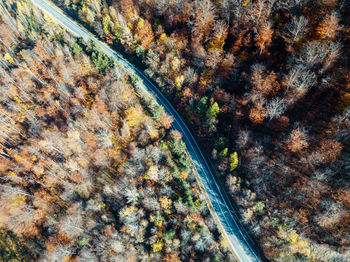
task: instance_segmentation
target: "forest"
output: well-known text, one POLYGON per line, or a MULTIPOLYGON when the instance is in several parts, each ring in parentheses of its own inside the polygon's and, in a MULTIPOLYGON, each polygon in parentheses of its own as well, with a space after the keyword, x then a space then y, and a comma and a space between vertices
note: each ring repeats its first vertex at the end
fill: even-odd
POLYGON ((202 148, 215 164, 217 173, 239 209, 242 220, 259 243, 266 257, 272 261, 350 261, 350 197, 349 184, 350 157, 349 153, 350 129, 350 15, 350 2, 345 0, 120 0, 53 0, 58 6, 114 48, 120 51, 146 73, 174 105, 190 125, 199 143, 206 146, 202 148))
POLYGON ((0 4, 0 121, 0 261, 66 261, 83 262, 104 261, 236 261, 209 210, 205 198, 198 185, 180 133, 171 129, 172 119, 154 99, 140 88, 141 83, 135 75, 130 75, 112 58, 104 54, 94 42, 75 38, 59 26, 50 16, 43 14, 28 1, 9 0, 0 4))

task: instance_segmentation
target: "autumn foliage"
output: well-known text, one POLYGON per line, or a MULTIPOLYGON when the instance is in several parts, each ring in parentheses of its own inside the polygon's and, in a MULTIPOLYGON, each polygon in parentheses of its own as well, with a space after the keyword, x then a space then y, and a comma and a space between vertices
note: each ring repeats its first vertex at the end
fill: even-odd
MULTIPOLYGON (((349 171, 350 59, 350 38, 349 1, 335 0, 305 1, 283 0, 247 0, 243 1, 225 0, 178 0, 174 1, 160 0, 81 1, 55 0, 58 5, 115 48, 123 53, 153 81, 190 125, 200 145, 217 169, 220 178, 236 204, 243 222, 259 244, 266 257, 272 261, 348 261, 350 243, 348 211, 349 171)), ((111 164, 120 165, 120 159, 127 159, 129 155, 112 149, 131 142, 126 138, 133 137, 133 129, 143 127, 142 110, 136 104, 126 104, 120 97, 129 97, 125 94, 105 91, 108 97, 124 107, 110 117, 123 138, 116 141, 106 127, 83 136, 83 140, 96 150, 103 146, 108 154, 97 154, 93 159, 100 167, 111 164)), ((86 114, 79 105, 89 108, 99 105, 100 112, 105 112, 105 97, 96 95, 96 82, 85 79, 78 84, 73 96, 58 84, 36 98, 41 107, 33 109, 36 115, 45 118, 45 132, 59 132, 51 127, 54 119, 68 119, 71 111, 66 102, 74 106, 74 118, 86 114), (55 88, 61 88, 64 95, 57 97, 55 88), (58 99, 64 99, 65 103, 57 104, 58 99), (59 105, 64 109, 58 112, 59 105)), ((28 107, 24 91, 12 86, 31 82, 31 77, 14 67, 19 60, 26 56, 25 52, 18 54, 7 49, 0 54, 4 64, 11 69, 11 76, 24 80, 7 83, 3 94, 17 103, 11 108, 13 117, 2 125, 2 143, 18 143, 22 138, 22 128, 27 125, 20 110, 28 107), (25 122, 19 126, 13 124, 25 122)), ((137 134, 137 143, 143 147, 163 136, 163 130, 171 126, 171 119, 158 108, 149 111, 160 126, 155 129, 148 123, 143 131, 137 134)), ((49 63, 27 63, 34 75, 45 73, 45 77, 34 80, 41 87, 41 81, 52 78, 45 68, 49 63)), ((83 62, 76 62, 82 71, 97 64, 103 70, 109 61, 96 53, 93 65, 83 62)), ((168 250, 167 241, 154 231, 158 238, 149 243, 149 250, 168 250)), ((39 158, 32 169, 40 179, 52 163, 43 163, 39 158)), ((163 176, 147 165, 150 178, 142 188, 156 187, 155 179, 163 176)), ((31 168, 31 150, 26 153, 18 153, 16 159, 21 161, 19 165, 31 168)), ((43 148, 50 148, 50 155, 56 155, 60 145, 47 142, 47 136, 41 138, 43 148)), ((4 29, 0 34, 5 45, 9 47, 20 32, 8 35, 4 29)), ((53 75, 64 75, 71 87, 75 82, 63 68, 57 65, 53 75)), ((46 178, 50 185, 63 182, 52 175, 46 178)), ((77 170, 71 172, 72 181, 83 181, 77 170)), ((39 45, 33 45, 38 57, 45 56, 39 45)), ((3 153, 15 158, 13 146, 3 153)), ((176 153, 182 148, 181 142, 171 147, 176 153)), ((175 252, 168 252, 163 259, 172 260, 175 252)), ((133 152, 137 145, 127 145, 128 152, 133 152)), ((222 261, 221 257, 212 256, 209 261, 222 261)), ((80 48, 72 45, 72 51, 78 55, 80 48)), ((154 224, 162 228, 161 222, 154 218, 154 224)), ((185 178, 186 174, 179 172, 179 178, 185 178)), ((36 119, 29 115, 28 119, 35 123, 36 119)), ((37 129, 33 128, 32 135, 37 135, 37 129)), ((196 250, 202 249, 200 240, 196 250)), ((61 39, 57 33, 52 39, 61 39)), ((7 26, 13 29, 16 22, 7 26)), ((128 227, 120 227, 126 233, 128 227)), ((194 227, 189 218, 188 225, 194 227)), ((7 162, 0 165, 7 168, 7 162)), ((168 238, 174 233, 167 232, 168 238)))
MULTIPOLYGON (((141 81, 134 75, 130 75, 112 58, 107 56, 94 43, 73 37, 26 1, 9 1, 0 4, 0 31, 3 36, 0 40, 0 87, 2 95, 0 103, 0 200, 0 261, 145 261, 197 261, 203 259, 233 260, 233 256, 230 250, 220 244, 223 238, 216 225, 198 185, 180 135, 171 130, 172 119, 150 94, 143 89, 141 81)), ((148 21, 139 21, 136 30, 140 46, 145 49, 154 39, 144 39, 143 33, 149 34, 152 29, 148 21)), ((113 29, 107 22, 103 28, 110 33, 113 29)), ((106 23, 108 10, 102 10, 106 23)))

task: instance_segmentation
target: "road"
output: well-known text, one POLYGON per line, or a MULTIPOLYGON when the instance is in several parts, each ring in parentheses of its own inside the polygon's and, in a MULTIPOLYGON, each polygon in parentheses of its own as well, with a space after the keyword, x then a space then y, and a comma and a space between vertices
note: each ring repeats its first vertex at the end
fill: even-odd
POLYGON ((243 262, 253 262, 261 260, 254 247, 254 243, 246 232, 234 210, 224 188, 220 184, 214 172, 210 162, 206 159, 199 147, 195 139, 186 125, 180 116, 170 103, 151 81, 141 72, 117 53, 66 15, 52 3, 45 0, 32 0, 33 4, 56 19, 58 23, 78 37, 82 37, 86 39, 92 39, 106 54, 115 58, 117 62, 124 66, 125 70, 138 76, 143 82, 143 86, 147 92, 151 93, 158 103, 164 107, 166 112, 174 118, 172 127, 177 130, 182 134, 182 138, 186 145, 188 153, 192 161, 200 183, 205 192, 213 213, 221 227, 222 231, 226 236, 236 257, 243 262))

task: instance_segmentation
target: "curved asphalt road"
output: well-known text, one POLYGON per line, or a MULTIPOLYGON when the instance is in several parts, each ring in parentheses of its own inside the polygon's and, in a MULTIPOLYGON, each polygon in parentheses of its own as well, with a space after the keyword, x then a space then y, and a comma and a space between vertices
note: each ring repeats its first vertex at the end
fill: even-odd
POLYGON ((243 262, 254 261, 259 261, 261 260, 255 251, 253 242, 245 231, 237 216, 233 211, 234 210, 224 189, 219 184, 217 179, 208 162, 201 151, 193 136, 180 116, 170 103, 145 75, 118 54, 82 27, 69 18, 54 5, 46 0, 31 0, 37 7, 46 12, 56 19, 61 25, 70 31, 75 35, 87 39, 93 39, 96 43, 106 54, 115 58, 118 63, 122 64, 127 72, 137 75, 143 82, 143 87, 148 92, 152 94, 159 104, 163 106, 168 114, 172 116, 174 120, 172 126, 182 134, 189 155, 197 172, 197 174, 204 189, 215 216, 220 224, 223 232, 227 237, 234 252, 238 259, 243 262))

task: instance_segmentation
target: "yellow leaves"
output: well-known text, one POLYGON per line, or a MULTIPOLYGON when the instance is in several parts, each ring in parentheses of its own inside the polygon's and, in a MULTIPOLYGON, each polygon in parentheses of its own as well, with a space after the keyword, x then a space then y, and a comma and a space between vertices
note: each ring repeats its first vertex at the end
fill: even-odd
POLYGON ((179 58, 175 57, 174 58, 171 63, 172 69, 172 70, 177 71, 181 68, 180 67, 181 62, 179 58))
POLYGON ((130 127, 134 127, 139 125, 142 121, 144 117, 144 114, 139 110, 134 107, 130 107, 124 111, 125 116, 126 116, 125 118, 128 123, 130 127))
POLYGON ((11 171, 11 172, 8 173, 8 176, 17 176, 17 174, 11 171))
POLYGON ((15 161, 18 163, 19 163, 23 160, 21 158, 17 153, 14 157, 15 161))
POLYGON ((212 83, 214 77, 214 71, 210 69, 205 69, 201 74, 199 81, 199 85, 197 91, 198 93, 203 94, 205 93, 208 86, 212 83))
POLYGON ((137 24, 137 28, 140 29, 144 27, 144 19, 140 18, 139 19, 137 24))
POLYGON ((125 216, 130 215, 131 215, 137 211, 137 208, 135 206, 132 206, 124 208, 121 210, 121 214, 125 216))
POLYGON ((21 1, 17 1, 16 3, 17 9, 18 11, 22 11, 24 8, 23 3, 22 5, 21 1))
POLYGON ((161 207, 165 209, 169 209, 172 203, 172 200, 168 198, 165 196, 161 196, 159 199, 159 201, 161 205, 161 207))
POLYGON ((5 53, 4 58, 10 63, 14 65, 15 63, 13 58, 7 53, 5 53))
POLYGON ((237 152, 235 152, 231 154, 230 155, 229 159, 230 163, 230 171, 234 171, 237 167, 239 162, 238 157, 238 156, 237 152))
POLYGON ((308 247, 309 244, 308 241, 307 241, 303 239, 297 234, 295 230, 291 230, 289 233, 288 238, 289 242, 293 245, 299 249, 301 249, 307 247, 308 247))
POLYGON ((297 242, 298 234, 295 232, 297 231, 292 230, 292 231, 289 237, 289 240, 291 244, 295 244, 296 240, 297 242))
POLYGON ((198 210, 200 206, 200 201, 198 198, 194 203, 195 206, 198 210))
POLYGON ((202 85, 206 84, 209 80, 211 80, 214 75, 214 71, 209 69, 205 69, 202 73, 200 79, 199 84, 202 85))
POLYGON ((163 41, 167 39, 167 37, 166 33, 162 33, 160 37, 159 36, 159 41, 163 41))
POLYGON ((179 75, 181 76, 177 76, 175 80, 175 84, 177 89, 180 90, 185 79, 185 76, 183 75, 179 75))
POLYGON ((20 103, 21 101, 16 95, 13 99, 17 102, 20 103))
POLYGON ((343 110, 347 108, 350 104, 350 93, 348 92, 341 92, 338 102, 337 107, 341 110, 343 110))
POLYGON ((248 5, 250 1, 251 0, 245 0, 242 2, 242 6, 244 6, 244 7, 248 5))
POLYGON ((17 194, 13 194, 10 196, 14 196, 14 198, 11 203, 11 205, 18 206, 24 205, 26 203, 26 199, 23 195, 17 194))
POLYGON ((317 33, 320 38, 321 39, 325 39, 327 36, 327 31, 328 29, 324 27, 320 26, 319 27, 317 30, 317 33))
POLYGON ((49 24, 55 24, 55 21, 51 16, 44 12, 43 15, 44 20, 49 24))
POLYGON ((159 239, 158 241, 153 244, 152 245, 152 249, 154 253, 160 252, 163 248, 163 244, 164 245, 162 240, 159 239))

